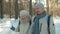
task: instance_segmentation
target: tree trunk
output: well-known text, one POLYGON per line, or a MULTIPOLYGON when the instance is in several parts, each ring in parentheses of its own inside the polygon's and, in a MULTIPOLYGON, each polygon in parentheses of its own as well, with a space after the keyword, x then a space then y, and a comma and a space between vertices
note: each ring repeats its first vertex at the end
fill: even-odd
POLYGON ((3 16, 3 12, 2 1, 4 0, 0 0, 0 17, 2 20, 3 16))
POLYGON ((58 0, 57 1, 57 8, 58 6, 58 0))
POLYGON ((20 3, 21 9, 24 9, 22 0, 20 0, 20 3))
POLYGON ((30 0, 30 14, 32 17, 32 0, 30 0))
POLYGON ((11 19, 11 0, 9 0, 9 11, 10 13, 9 14, 11 19))
POLYGON ((18 0, 15 0, 15 19, 18 19, 18 0))
POLYGON ((48 14, 49 12, 49 2, 50 1, 46 0, 47 10, 48 14))

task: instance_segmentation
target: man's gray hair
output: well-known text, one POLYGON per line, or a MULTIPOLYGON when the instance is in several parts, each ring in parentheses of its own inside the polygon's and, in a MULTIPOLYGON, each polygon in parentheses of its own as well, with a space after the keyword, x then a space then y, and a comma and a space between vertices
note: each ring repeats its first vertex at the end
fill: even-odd
POLYGON ((37 3, 36 6, 38 8, 44 8, 44 4, 42 3, 37 3))

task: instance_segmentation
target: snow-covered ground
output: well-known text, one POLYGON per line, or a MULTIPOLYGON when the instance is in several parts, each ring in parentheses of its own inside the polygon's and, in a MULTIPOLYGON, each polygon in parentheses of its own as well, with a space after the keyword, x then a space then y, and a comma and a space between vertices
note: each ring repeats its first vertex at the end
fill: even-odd
MULTIPOLYGON (((20 19, 15 20, 14 18, 9 19, 11 18, 2 18, 4 19, 0 19, 0 34, 19 34, 19 32, 12 31, 11 29, 10 29, 12 25, 16 28, 18 24, 19 20, 20 19)), ((55 28, 56 32, 56 34, 60 34, 60 18, 55 18, 54 16, 53 20, 54 19, 55 28)))
POLYGON ((60 34, 60 17, 56 18, 54 16, 53 20, 54 19, 55 28, 56 32, 56 34, 60 34))
POLYGON ((12 18, 11 20, 10 18, 3 18, 3 19, 0 19, 0 34, 18 34, 18 32, 12 31, 10 28, 11 28, 12 25, 15 27, 18 25, 18 23, 15 23, 19 21, 12 18), (15 21, 17 21, 15 22, 15 21))

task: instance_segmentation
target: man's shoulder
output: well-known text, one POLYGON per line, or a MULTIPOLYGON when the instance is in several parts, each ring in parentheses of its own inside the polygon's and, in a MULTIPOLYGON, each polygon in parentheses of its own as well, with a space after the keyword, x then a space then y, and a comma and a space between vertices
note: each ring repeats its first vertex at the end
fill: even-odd
POLYGON ((54 17, 52 15, 48 14, 45 15, 48 17, 54 17))
POLYGON ((51 19, 49 20, 53 20, 53 15, 46 14, 48 15, 46 15, 48 19, 49 18, 51 19))

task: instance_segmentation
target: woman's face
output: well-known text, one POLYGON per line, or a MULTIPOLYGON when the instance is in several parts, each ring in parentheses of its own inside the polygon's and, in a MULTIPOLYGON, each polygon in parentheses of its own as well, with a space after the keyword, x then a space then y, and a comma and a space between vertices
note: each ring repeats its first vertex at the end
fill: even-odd
POLYGON ((26 15, 22 15, 21 18, 23 20, 24 20, 28 17, 26 15))
POLYGON ((26 22, 30 19, 25 15, 23 15, 20 17, 22 22, 26 22))

